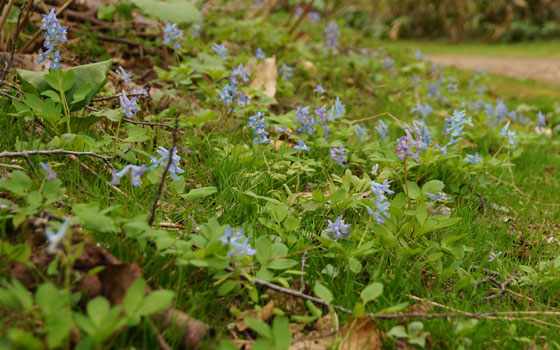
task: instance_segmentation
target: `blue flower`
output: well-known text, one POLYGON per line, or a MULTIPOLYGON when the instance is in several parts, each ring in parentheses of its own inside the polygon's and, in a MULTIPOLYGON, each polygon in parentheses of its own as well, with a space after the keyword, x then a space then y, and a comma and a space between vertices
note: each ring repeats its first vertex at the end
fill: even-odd
POLYGON ((166 26, 163 28, 164 36, 163 44, 168 45, 172 44, 173 48, 177 50, 181 48, 182 43, 184 40, 184 32, 178 28, 176 23, 172 24, 166 21, 166 26))
POLYGON ((322 94, 326 92, 326 90, 321 86, 323 85, 319 83, 315 89, 313 91, 319 94, 322 94))
POLYGON ((328 228, 323 231, 325 233, 332 233, 331 238, 336 241, 340 239, 340 238, 344 238, 348 237, 350 230, 351 224, 345 224, 343 218, 342 220, 342 216, 338 216, 334 223, 330 220, 328 220, 328 228))
POLYGON ((477 151, 474 155, 469 155, 467 154, 465 158, 465 161, 470 163, 473 164, 477 164, 483 159, 479 155, 477 151))
POLYGON ((304 107, 300 105, 296 111, 296 119, 295 124, 301 125, 297 127, 296 130, 297 133, 302 133, 304 132, 311 136, 315 130, 314 124, 316 123, 315 116, 310 115, 309 111, 309 107, 304 107))
POLYGON ((423 60, 423 55, 421 51, 419 50, 418 49, 415 53, 415 58, 419 60, 423 60))
POLYGON ((117 75, 126 83, 130 83, 132 81, 131 78, 131 73, 127 72, 122 66, 119 66, 117 71, 117 75))
POLYGON ((442 191, 438 194, 425 193, 426 196, 431 199, 435 201, 448 201, 452 200, 452 198, 447 196, 444 192, 443 192, 442 191))
POLYGON ((263 50, 259 47, 260 48, 257 48, 255 55, 258 59, 265 59, 266 57, 263 50))
POLYGON ((391 57, 387 56, 386 56, 382 58, 383 64, 383 69, 387 71, 392 71, 394 68, 394 61, 391 57))
POLYGON ((357 124, 356 127, 355 133, 358 138, 359 138, 362 143, 364 142, 364 137, 368 135, 366 130, 366 126, 362 127, 361 126, 357 124))
POLYGON ((450 145, 456 143, 462 139, 462 135, 467 134, 463 130, 465 125, 473 126, 472 121, 472 117, 466 118, 466 111, 464 110, 458 111, 454 110, 452 117, 445 119, 446 125, 443 134, 450 134, 450 140, 447 145, 450 145))
POLYGON ((488 262, 492 262, 499 257, 502 253, 501 251, 497 253, 495 253, 492 249, 491 252, 489 254, 488 262))
POLYGON ((305 144, 302 140, 299 140, 299 145, 295 146, 294 147, 295 150, 304 151, 309 151, 310 149, 310 147, 306 145, 305 144))
POLYGON ((456 83, 449 83, 447 87, 449 92, 452 93, 457 92, 458 90, 458 84, 456 83))
POLYGON ((418 157, 420 152, 417 150, 419 149, 420 137, 416 140, 413 139, 408 130, 405 130, 407 137, 402 137, 397 140, 397 145, 395 148, 397 155, 401 160, 405 160, 406 156, 410 156, 418 161, 418 157), (413 153, 412 147, 416 149, 417 153, 413 153))
POLYGON ((335 103, 331 108, 328 115, 328 119, 329 121, 333 121, 340 118, 344 115, 345 111, 345 104, 341 104, 340 99, 337 95, 335 102, 335 103))
POLYGON ((380 165, 376 164, 372 166, 371 173, 372 175, 376 176, 379 168, 379 166, 380 165))
POLYGON ((386 124, 382 121, 384 120, 379 120, 379 122, 377 126, 375 128, 379 133, 381 138, 384 139, 387 137, 388 129, 390 123, 386 124))
MULTIPOLYGON (((233 73, 230 77, 230 83, 225 86, 222 90, 219 95, 220 99, 228 106, 230 106, 234 103, 241 107, 245 107, 248 103, 249 97, 245 95, 240 91, 237 90, 237 82, 236 77, 233 73)), ((236 73, 240 74, 244 74, 246 70, 242 69, 236 73)))
POLYGON ((419 100, 417 103, 417 107, 415 108, 411 108, 411 113, 416 113, 422 115, 423 118, 425 118, 429 116, 433 111, 433 110, 429 104, 428 103, 424 103, 423 107, 420 102, 419 100))
POLYGON ((121 107, 125 110, 125 116, 131 119, 133 118, 138 111, 138 108, 136 104, 137 99, 138 98, 134 97, 131 99, 128 98, 125 91, 123 90, 122 89, 122 94, 119 98, 120 103, 121 107))
POLYGON ((59 228, 57 232, 52 231, 50 227, 45 230, 45 235, 49 244, 47 250, 52 253, 56 251, 56 249, 62 240, 65 236, 70 225, 70 219, 65 217, 63 224, 59 228))
POLYGON ((223 59, 226 60, 228 59, 227 55, 228 49, 223 42, 221 45, 214 43, 211 45, 211 49, 223 59))
POLYGON ((372 192, 376 195, 376 200, 380 202, 384 201, 387 199, 385 195, 385 193, 392 194, 395 192, 391 190, 390 190, 388 181, 387 179, 382 183, 378 183, 374 181, 371 182, 371 188, 372 192))
POLYGON ((293 68, 289 66, 288 66, 284 63, 282 63, 281 68, 280 66, 279 72, 284 80, 287 81, 288 81, 292 78, 293 74, 293 68))
POLYGON ((228 251, 227 256, 234 256, 247 255, 251 256, 256 254, 256 250, 251 248, 248 241, 249 239, 243 236, 243 229, 238 229, 236 232, 228 225, 225 230, 224 235, 219 239, 222 244, 228 246, 228 251), (232 251, 231 248, 235 248, 232 251))
POLYGON ((288 135, 291 133, 288 131, 288 127, 286 126, 282 128, 279 128, 281 127, 275 125, 275 127, 274 125, 276 131, 280 133, 282 133, 288 135))
POLYGON ((172 148, 172 152, 161 146, 159 146, 157 152, 160 156, 160 159, 153 156, 150 157, 152 164, 147 170, 155 169, 156 167, 160 167, 167 168, 169 161, 169 156, 171 152, 171 163, 168 171, 172 179, 178 180, 179 178, 178 174, 184 173, 184 171, 178 167, 181 159, 181 156, 178 155, 175 147, 172 148))
POLYGON ((67 42, 67 26, 60 26, 53 8, 50 12, 48 15, 42 15, 42 23, 40 28, 45 31, 43 47, 47 49, 46 51, 40 50, 41 57, 37 61, 40 63, 44 62, 48 56, 49 56, 54 52, 50 65, 50 69, 59 69, 61 65, 59 65, 61 58, 59 54, 59 50, 57 48, 57 44, 67 42))
POLYGON ((540 111, 539 110, 537 117, 537 126, 540 128, 542 128, 546 126, 546 118, 545 114, 544 114, 540 111))
POLYGON ((254 144, 266 144, 271 141, 268 137, 268 132, 264 129, 268 123, 264 120, 264 113, 256 111, 254 115, 249 118, 249 127, 253 129, 254 135, 254 144))
POLYGON ((57 173, 53 170, 51 165, 48 163, 39 162, 42 169, 46 174, 46 181, 52 180, 57 178, 57 173))
POLYGON ((121 178, 125 176, 129 171, 131 175, 130 181, 133 186, 139 187, 143 184, 140 180, 146 170, 148 170, 145 165, 140 166, 130 165, 126 165, 121 171, 117 172, 114 170, 112 170, 113 177, 110 183, 116 185, 120 183, 121 178))
POLYGON ((447 155, 447 145, 445 145, 442 147, 441 147, 437 144, 436 143, 436 148, 441 152, 443 156, 447 155))
POLYGON ((244 82, 248 82, 250 73, 249 71, 249 67, 244 67, 243 64, 239 64, 239 66, 238 67, 233 69, 232 72, 232 76, 237 77, 238 77, 244 82))
POLYGON ((346 157, 347 153, 344 148, 344 146, 341 146, 337 148, 330 148, 330 157, 338 164, 342 166, 344 166, 344 165, 347 161, 346 157))
POLYGON ((325 30, 324 34, 326 41, 325 46, 327 49, 331 49, 335 52, 338 48, 338 38, 340 34, 340 31, 338 26, 335 22, 331 21, 327 26, 325 30))
POLYGON ((368 211, 374 218, 374 219, 378 224, 383 225, 385 222, 385 217, 390 217, 390 213, 388 211, 390 204, 387 200, 386 194, 393 194, 395 191, 390 190, 387 178, 383 183, 378 183, 374 181, 371 182, 371 187, 372 191, 375 195, 374 203, 376 208, 375 213, 370 206, 366 207, 368 211))

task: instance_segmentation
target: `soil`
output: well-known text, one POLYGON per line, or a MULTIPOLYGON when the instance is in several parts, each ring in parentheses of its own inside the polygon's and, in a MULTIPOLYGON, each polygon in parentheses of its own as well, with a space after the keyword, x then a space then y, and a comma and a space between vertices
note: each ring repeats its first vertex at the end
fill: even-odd
POLYGON ((516 77, 527 78, 552 84, 560 87, 560 58, 536 58, 514 57, 494 57, 474 56, 452 55, 431 55, 426 57, 427 60, 445 66, 454 66, 459 68, 475 70, 481 68, 487 72, 512 77, 516 77))

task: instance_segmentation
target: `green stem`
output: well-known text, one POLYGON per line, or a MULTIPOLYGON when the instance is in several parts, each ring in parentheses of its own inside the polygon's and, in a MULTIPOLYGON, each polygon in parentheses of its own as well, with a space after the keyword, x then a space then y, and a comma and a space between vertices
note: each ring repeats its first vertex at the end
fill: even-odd
POLYGON ((404 181, 406 192, 408 206, 408 210, 410 210, 411 207, 409 194, 407 182, 407 178, 406 161, 406 156, 404 159, 404 181))
POLYGON ((119 141, 118 137, 119 137, 120 128, 122 120, 122 117, 118 122, 118 124, 116 133, 116 137, 114 145, 113 158, 116 154, 117 146, 118 141, 119 141))
POLYGON ((56 71, 59 88, 60 95, 65 115, 67 118, 67 122, 66 120, 67 126, 67 131, 70 135, 71 133, 70 119, 70 115, 67 103, 64 92, 60 75, 60 69, 57 69, 56 71))

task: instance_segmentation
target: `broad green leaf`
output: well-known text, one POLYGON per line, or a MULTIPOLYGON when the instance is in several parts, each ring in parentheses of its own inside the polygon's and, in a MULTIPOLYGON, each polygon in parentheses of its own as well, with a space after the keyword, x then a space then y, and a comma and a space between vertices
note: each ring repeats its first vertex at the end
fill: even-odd
POLYGON ((145 295, 146 291, 146 284, 143 278, 139 277, 129 288, 126 293, 125 297, 123 301, 123 307, 125 312, 129 317, 134 315, 136 311, 141 305, 145 295))
POLYGON ((63 78, 62 79, 62 87, 64 92, 68 91, 74 85, 75 79, 75 75, 74 71, 70 69, 65 73, 63 78))
POLYGON ((200 18, 200 11, 189 1, 185 0, 165 1, 167 2, 152 0, 132 0, 131 2, 142 10, 145 14, 156 17, 165 21, 177 23, 191 23, 198 22, 200 18))
POLYGON ((428 193, 433 194, 438 194, 443 190, 444 186, 445 186, 443 182, 438 180, 432 180, 425 183, 422 188, 422 193, 424 194, 428 193))
MULTIPOLYGON (((415 199, 421 196, 422 194, 422 192, 416 183, 411 181, 409 181, 407 182, 408 190, 408 195, 411 199, 415 199)), ((403 184, 403 190, 405 191, 405 195, 407 192, 406 188, 403 184)))
POLYGON ((248 317, 244 319, 244 321, 247 326, 253 330, 258 334, 268 339, 272 339, 272 332, 269 326, 263 321, 259 319, 250 317, 248 317))
MULTIPOLYGON (((92 88, 85 99, 72 105, 70 110, 75 111, 87 105, 106 83, 108 80, 107 75, 112 65, 112 60, 108 60, 101 62, 73 67, 69 69, 74 72, 74 84, 69 90, 68 96, 73 96, 75 91, 79 88, 89 83, 92 88)), ((58 90, 50 86, 55 82, 48 82, 46 76, 50 73, 44 72, 32 71, 17 69, 17 73, 23 83, 22 87, 26 92, 27 90, 39 94, 47 90, 51 89, 58 90), (26 85, 32 88, 26 88, 26 85)))
POLYGON ((103 297, 99 296, 88 302, 87 307, 87 313, 90 319, 95 326, 95 327, 99 329, 103 327, 103 322, 107 314, 110 310, 110 305, 107 299, 103 297))
POLYGON ((142 316, 149 315, 162 310, 170 306, 174 296, 174 292, 170 290, 158 290, 152 292, 145 297, 141 305, 137 310, 137 314, 142 316))
POLYGON ((269 263, 267 267, 270 269, 274 269, 281 270, 288 269, 298 264, 298 262, 294 260, 288 259, 280 259, 276 260, 273 260, 269 263))
POLYGON ((323 285, 319 282, 317 282, 314 287, 314 292, 316 296, 322 299, 329 304, 333 301, 333 296, 329 289, 323 285))
POLYGON ((276 345, 275 350, 286 350, 290 347, 292 339, 292 334, 290 328, 290 323, 288 318, 283 316, 276 316, 273 321, 272 328, 272 332, 274 344, 276 345))
POLYGON ((208 186, 210 187, 204 187, 191 190, 189 193, 181 195, 181 197, 187 200, 192 201, 204 198, 209 196, 215 193, 217 193, 217 188, 213 186, 208 186))
POLYGON ((9 179, 5 178, 0 181, 0 188, 4 188, 17 195, 21 196, 25 194, 25 192, 29 190, 32 184, 32 181, 30 177, 22 171, 16 170, 11 173, 11 178, 9 179))
POLYGON ((81 101, 85 99, 88 95, 91 90, 91 85, 92 84, 88 83, 84 85, 83 85, 75 90, 72 96, 72 103, 76 103, 81 101))
POLYGON ((374 282, 366 287, 360 294, 360 296, 364 303, 377 299, 382 293, 383 291, 383 286, 382 284, 378 282, 374 282))
POLYGON ((105 108, 97 112, 90 114, 99 117, 104 117, 114 122, 117 122, 121 120, 123 116, 123 114, 121 111, 114 109, 105 108))
POLYGON ((266 237, 262 236, 256 241, 255 246, 257 252, 256 253, 256 258, 258 262, 262 265, 265 265, 269 261, 272 256, 272 244, 266 237))

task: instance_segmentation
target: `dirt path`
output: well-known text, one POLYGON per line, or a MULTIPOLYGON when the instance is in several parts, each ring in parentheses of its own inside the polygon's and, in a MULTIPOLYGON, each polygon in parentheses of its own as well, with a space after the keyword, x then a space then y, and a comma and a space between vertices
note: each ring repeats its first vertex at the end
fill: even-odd
POLYGON ((430 55, 426 56, 427 60, 434 62, 441 65, 459 67, 457 68, 476 69, 481 68, 486 71, 497 74, 513 77, 523 77, 545 82, 558 86, 560 86, 560 58, 533 58, 511 57, 486 57, 474 56, 452 55, 430 55))

